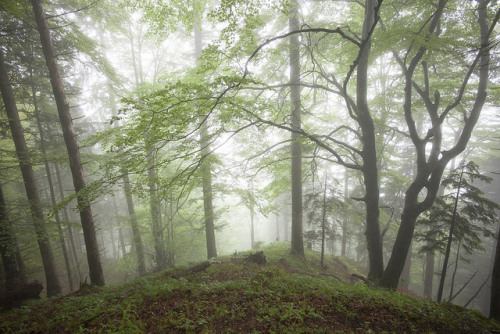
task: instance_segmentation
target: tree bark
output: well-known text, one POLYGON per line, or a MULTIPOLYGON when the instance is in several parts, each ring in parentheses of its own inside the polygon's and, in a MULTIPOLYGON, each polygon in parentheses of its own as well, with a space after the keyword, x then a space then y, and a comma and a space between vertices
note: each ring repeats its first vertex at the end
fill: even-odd
MULTIPOLYGON (((68 226, 67 230, 69 245, 74 263, 76 270, 78 282, 82 282, 82 278, 83 276, 81 272, 80 265, 79 256, 77 252, 74 238, 72 228, 71 226, 68 226)), ((58 189, 60 196, 60 201, 64 201, 65 197, 60 169, 58 163, 54 163, 55 170, 58 187, 58 189)), ((67 224, 70 220, 68 212, 67 206, 64 206, 62 210, 63 219, 67 224)))
POLYGON ((167 266, 165 254, 164 239, 163 231, 161 221, 161 216, 160 205, 157 192, 157 175, 155 170, 153 152, 151 151, 148 155, 148 160, 149 165, 148 174, 148 183, 150 195, 150 210, 152 222, 152 228, 155 252, 155 258, 157 266, 157 270, 164 270, 167 266))
MULTIPOLYGON (((292 131, 291 136, 292 141, 291 146, 291 180, 292 185, 291 189, 292 197, 291 252, 292 254, 303 257, 305 256, 303 241, 303 214, 302 191, 302 145, 300 141, 300 135, 292 131)), ((290 81, 291 89, 290 93, 291 107, 291 125, 292 129, 301 130, 301 107, 300 66, 300 49, 299 36, 296 34, 290 36, 290 81)), ((292 0, 289 15, 289 31, 299 30, 299 22, 298 15, 299 5, 297 0, 292 0)))
POLYGON ((131 189, 130 181, 128 173, 126 171, 122 179, 123 179, 124 185, 124 189, 130 221, 133 237, 137 257, 138 265, 138 271, 141 276, 147 273, 146 269, 144 252, 141 234, 135 213, 135 208, 132 196, 131 189))
POLYGON ((104 276, 99 254, 99 250, 91 207, 85 198, 81 195, 81 191, 86 187, 80 155, 69 107, 67 102, 63 84, 60 76, 55 52, 52 43, 41 0, 31 0, 32 5, 39 33, 44 56, 46 61, 57 107, 70 162, 70 166, 79 207, 81 220, 84 236, 91 283, 100 286, 104 285, 104 276))
POLYGON ((424 290, 423 294, 425 298, 432 299, 432 295, 433 283, 434 273, 435 257, 434 252, 430 251, 429 250, 426 254, 425 266, 424 281, 424 290))
MULTIPOLYGON (((207 120, 208 122, 208 116, 201 115, 200 118, 201 123, 200 128, 200 142, 202 159, 200 168, 202 180, 202 184, 204 204, 205 227, 207 250, 207 259, 217 257, 214 216, 212 186, 212 172, 210 158, 209 134, 207 120)), ((202 37, 200 29, 200 22, 195 18, 194 26, 195 48, 195 60, 198 61, 202 51, 202 37)))
POLYGON ((379 183, 375 126, 367 102, 367 92, 368 64, 371 47, 371 40, 370 31, 375 22, 376 17, 375 8, 377 4, 375 0, 366 0, 365 5, 365 17, 363 27, 363 36, 364 46, 361 51, 357 68, 356 97, 358 123, 361 129, 363 146, 361 154, 363 162, 362 170, 365 189, 365 195, 364 199, 366 208, 366 236, 369 259, 369 269, 368 280, 379 281, 383 272, 383 261, 382 246, 380 234, 379 217, 379 183))
POLYGON ((5 271, 5 292, 14 291, 20 284, 20 275, 16 255, 16 241, 14 232, 12 226, 12 224, 8 217, 6 204, 2 189, 0 184, 0 253, 5 271))
POLYGON ((61 293, 61 289, 57 273, 53 254, 45 224, 45 219, 39 197, 38 188, 31 163, 31 159, 26 142, 17 107, 14 95, 2 54, 0 51, 0 89, 9 121, 9 124, 16 149, 16 152, 23 178, 32 218, 42 259, 47 285, 47 295, 50 297, 61 293))

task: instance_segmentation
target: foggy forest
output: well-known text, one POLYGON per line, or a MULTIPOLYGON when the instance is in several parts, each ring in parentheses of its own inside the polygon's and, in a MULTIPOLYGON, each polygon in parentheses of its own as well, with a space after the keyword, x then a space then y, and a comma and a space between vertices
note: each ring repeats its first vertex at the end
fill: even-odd
POLYGON ((500 247, 498 243, 500 196, 500 3, 495 0, 42 0, 0 0, 0 236, 0 332, 42 333, 69 332, 261 333, 272 332, 414 332, 467 333, 500 331, 500 247))

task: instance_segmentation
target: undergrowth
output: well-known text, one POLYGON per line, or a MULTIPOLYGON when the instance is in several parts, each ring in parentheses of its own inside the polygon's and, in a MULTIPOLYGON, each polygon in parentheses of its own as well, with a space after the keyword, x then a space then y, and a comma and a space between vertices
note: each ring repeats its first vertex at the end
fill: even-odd
POLYGON ((100 288, 92 287, 61 297, 28 303, 20 308, 0 314, 0 333, 135 333, 154 332, 177 333, 305 333, 483 333, 500 331, 499 324, 489 320, 478 313, 450 304, 441 304, 367 286, 361 283, 352 284, 346 283, 347 268, 338 258, 330 257, 327 262, 328 275, 318 266, 318 255, 313 252, 307 253, 306 260, 293 257, 288 254, 288 244, 277 243, 263 249, 268 263, 262 266, 245 261, 245 254, 220 258, 203 272, 178 276, 186 268, 176 268, 136 279, 123 285, 100 288))

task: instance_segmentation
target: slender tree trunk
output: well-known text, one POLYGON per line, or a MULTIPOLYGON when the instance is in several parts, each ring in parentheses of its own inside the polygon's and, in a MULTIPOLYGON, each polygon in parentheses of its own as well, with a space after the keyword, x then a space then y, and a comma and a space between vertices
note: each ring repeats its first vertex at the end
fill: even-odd
MULTIPOLYGON (((212 174, 210 158, 209 136, 208 125, 208 117, 203 115, 199 117, 201 122, 200 131, 200 141, 202 160, 200 168, 201 172, 203 192, 206 240, 207 246, 207 256, 209 259, 217 256, 214 215, 212 187, 212 174)), ((202 38, 199 21, 195 18, 194 26, 195 48, 195 60, 198 61, 202 51, 202 38)))
POLYGON ((461 242, 460 242, 457 249, 455 260, 454 268, 451 281, 448 302, 452 302, 451 301, 453 297, 454 288, 456 275, 457 273, 459 260, 460 256, 461 242))
MULTIPOLYGON (((81 272, 80 265, 79 256, 76 250, 76 246, 73 233, 72 227, 68 225, 67 231, 69 243, 70 248, 77 274, 78 282, 82 282, 82 278, 83 276, 81 272)), ((60 198, 61 201, 64 201, 65 197, 62 180, 60 169, 58 163, 54 164, 56 176, 60 198)), ((63 220, 68 224, 70 220, 68 212, 67 206, 65 205, 62 210, 63 220)))
MULTIPOLYGON (((298 256, 304 257, 303 232, 302 173, 302 146, 299 134, 292 132, 291 135, 292 142, 291 147, 291 172, 292 186, 291 190, 292 194, 292 224, 291 247, 291 253, 298 256)), ((290 36, 290 78, 291 90, 290 94, 291 104, 291 125, 292 129, 301 130, 301 107, 300 66, 300 49, 299 36, 296 34, 290 36)), ((289 15, 289 31, 295 31, 299 29, 299 21, 298 17, 299 7, 297 0, 292 0, 289 15)))
POLYGON ((152 220, 152 227, 154 243, 155 253, 155 258, 157 265, 157 269, 161 270, 166 268, 165 252, 163 231, 161 221, 161 216, 160 205, 157 192, 157 183, 156 185, 157 175, 155 170, 154 161, 154 157, 151 155, 155 153, 151 151, 148 156, 149 169, 148 170, 148 183, 150 195, 150 209, 152 220))
POLYGON ((462 167, 462 170, 458 184, 454 206, 453 212, 450 224, 450 228, 448 236, 447 244, 444 257, 443 265, 441 273, 440 281, 438 290, 437 301, 440 302, 442 301, 442 298, 446 276, 451 249, 451 245, 453 240, 453 234, 456 223, 457 209, 459 200, 462 181, 464 171, 462 167))
MULTIPOLYGON (((347 236, 347 232, 348 224, 349 222, 347 218, 344 218, 341 223, 342 230, 341 243, 341 256, 346 256, 347 236)), ((349 181, 348 179, 349 175, 347 167, 345 170, 344 177, 344 200, 346 203, 349 196, 349 181)))
MULTIPOLYGON (((497 239, 496 246, 496 250, 494 253, 494 261, 492 274, 491 281, 491 289, 490 306, 490 310, 489 317, 496 320, 500 321, 500 243, 497 239)), ((500 227, 497 234, 500 235, 500 227)))
POLYGON ((16 255, 16 240, 11 221, 10 221, 8 217, 6 203, 4 198, 3 191, 0 184, 0 253, 5 271, 5 292, 14 291, 20 284, 20 275, 16 255))
POLYGON ((430 251, 429 250, 426 254, 425 266, 424 281, 424 290, 423 294, 425 298, 432 299, 432 295, 433 283, 434 273, 435 257, 434 252, 430 251))
POLYGON ((141 234, 135 213, 135 208, 132 196, 130 181, 129 177, 128 172, 125 172, 123 178, 125 195, 126 199, 129 216, 133 237, 137 257, 138 265, 138 271, 141 276, 147 273, 146 269, 144 252, 141 234))
POLYGON ((90 279, 92 284, 100 286, 104 285, 104 276, 99 254, 99 250, 91 207, 87 201, 80 193, 86 186, 83 173, 79 150, 68 103, 67 103, 63 84, 60 76, 56 57, 42 5, 41 0, 31 0, 31 2, 35 16, 43 50, 48 69, 61 124, 70 162, 70 166, 73 178, 74 185, 80 210, 81 223, 82 223, 90 275, 90 279))
MULTIPOLYGON (((321 268, 325 268, 324 262, 325 244, 326 224, 326 205, 327 179, 327 175, 325 172, 325 181, 324 186, 323 203, 322 214, 321 235, 321 257, 320 255, 321 268)), ((332 249, 332 254, 333 252, 333 247, 332 249)))
POLYGON ((18 158, 23 178, 32 218, 42 259, 47 285, 47 295, 50 297, 61 293, 61 289, 57 273, 53 254, 45 224, 45 219, 39 197, 38 189, 31 162, 31 158, 27 146, 18 112, 17 107, 5 64, 4 65, 3 55, 0 51, 0 89, 9 121, 9 124, 16 149, 16 153, 18 158))

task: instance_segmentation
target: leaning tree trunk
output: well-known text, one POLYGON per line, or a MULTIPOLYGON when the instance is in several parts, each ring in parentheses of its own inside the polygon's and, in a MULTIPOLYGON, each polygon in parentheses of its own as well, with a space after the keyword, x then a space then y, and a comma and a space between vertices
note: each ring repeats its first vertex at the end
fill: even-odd
MULTIPOLYGON (((207 120, 208 122, 208 117, 200 116, 201 123, 200 128, 200 142, 202 159, 200 168, 201 172, 204 204, 205 230, 206 234, 207 254, 207 258, 217 257, 217 252, 215 234, 215 228, 213 202, 212 185, 212 174, 210 156, 209 134, 207 120)), ((194 26, 195 48, 195 58, 197 62, 202 53, 202 37, 198 20, 195 18, 194 26)))
POLYGON ((0 89, 9 121, 9 124, 14 142, 23 178, 32 218, 42 259, 47 285, 47 295, 51 296, 62 293, 57 273, 53 254, 45 224, 45 219, 39 197, 38 188, 32 167, 31 160, 18 112, 17 107, 5 64, 3 58, 3 54, 0 52, 0 89))
MULTIPOLYGON (((292 254, 304 257, 303 232, 303 214, 302 191, 302 145, 300 141, 300 135, 294 131, 291 134, 292 143, 291 144, 291 180, 292 186, 291 190, 292 194, 292 219, 291 250, 292 254)), ((290 93, 291 105, 291 126, 293 130, 301 130, 301 109, 300 66, 300 51, 299 36, 295 34, 290 37, 290 81, 291 89, 290 93)), ((299 5, 296 0, 292 0, 289 16, 289 31, 294 31, 299 30, 299 26, 298 13, 299 5)))
POLYGON ((2 189, 0 184, 0 253, 5 271, 5 292, 14 291, 20 284, 20 274, 18 269, 18 265, 16 257, 16 241, 14 232, 12 226, 12 224, 8 217, 6 205, 2 189))
POLYGON ((41 0, 31 0, 32 5, 40 37, 43 52, 49 72, 50 79, 52 86, 65 141, 68 153, 75 191, 76 191, 87 254, 91 283, 100 286, 104 285, 104 276, 99 253, 99 249, 91 207, 88 202, 80 192, 86 187, 79 150, 79 146, 77 142, 69 107, 67 102, 63 84, 59 72, 56 55, 54 50, 41 0))

